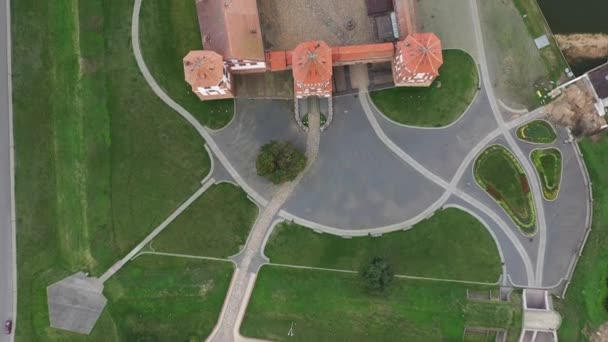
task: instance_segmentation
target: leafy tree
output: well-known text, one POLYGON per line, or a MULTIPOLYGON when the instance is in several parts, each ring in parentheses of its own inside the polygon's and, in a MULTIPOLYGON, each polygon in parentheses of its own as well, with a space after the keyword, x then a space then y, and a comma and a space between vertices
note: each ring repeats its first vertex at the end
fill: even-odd
POLYGON ((360 276, 367 288, 373 291, 380 292, 385 292, 394 278, 394 274, 391 266, 382 258, 378 257, 374 257, 369 263, 365 265, 360 272, 360 276))
POLYGON ((262 146, 256 161, 256 166, 257 174, 266 178, 276 184, 281 183, 295 179, 300 172, 306 167, 307 159, 305 155, 289 142, 272 141, 262 146))

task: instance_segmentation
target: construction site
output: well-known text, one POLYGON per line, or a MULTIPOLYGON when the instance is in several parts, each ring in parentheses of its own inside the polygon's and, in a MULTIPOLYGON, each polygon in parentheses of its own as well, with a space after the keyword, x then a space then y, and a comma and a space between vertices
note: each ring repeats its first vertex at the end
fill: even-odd
POLYGON ((573 80, 562 85, 551 92, 552 102, 545 106, 545 110, 549 118, 556 123, 571 130, 573 136, 577 137, 582 136, 592 136, 608 129, 608 125, 606 119, 606 109, 608 106, 608 62, 573 80))

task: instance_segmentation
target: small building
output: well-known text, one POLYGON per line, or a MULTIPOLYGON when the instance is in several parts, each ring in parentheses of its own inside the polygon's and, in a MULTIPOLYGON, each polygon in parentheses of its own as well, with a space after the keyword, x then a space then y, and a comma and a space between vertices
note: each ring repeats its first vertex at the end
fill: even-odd
POLYGON ((202 50, 195 50, 188 53, 183 60, 185 81, 192 87, 192 91, 202 100, 207 100, 229 98, 234 98, 234 93, 232 83, 232 76, 227 64, 223 60, 222 56, 212 51, 202 50))
POLYGON ((430 86, 435 79, 439 74, 439 69, 443 63, 441 42, 435 34, 431 33, 415 33, 409 35, 403 40, 398 42, 395 47, 395 55, 393 59, 393 69, 394 81, 396 86, 430 86))
POLYGON ((300 44, 293 50, 292 57, 292 65, 294 81, 294 93, 297 98, 305 98, 310 96, 329 97, 332 95, 332 50, 324 41, 309 41, 300 44))
POLYGON ((598 98, 598 101, 603 110, 604 114, 607 111, 604 109, 608 107, 608 62, 604 64, 595 68, 588 72, 588 77, 598 98))
POLYGON ((233 72, 249 72, 264 71, 266 67, 262 36, 256 0, 196 0, 197 11, 203 46, 205 50, 212 50, 221 55, 233 72))

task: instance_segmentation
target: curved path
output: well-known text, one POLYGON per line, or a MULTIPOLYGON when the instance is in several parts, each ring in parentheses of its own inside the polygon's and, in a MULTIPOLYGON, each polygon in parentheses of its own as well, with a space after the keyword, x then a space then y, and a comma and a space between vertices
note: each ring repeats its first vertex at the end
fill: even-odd
POLYGON ((262 257, 263 246, 272 226, 272 220, 313 164, 317 157, 320 138, 320 113, 309 113, 309 124, 306 154, 308 160, 305 170, 298 175, 295 180, 281 185, 261 214, 251 231, 244 249, 235 257, 237 265, 218 323, 208 340, 221 342, 237 340, 240 336, 238 331, 251 295, 259 267, 261 263, 256 263, 256 258, 262 257))
MULTIPOLYGON (((446 182, 426 169, 414 159, 395 146, 391 146, 391 150, 404 160, 415 168, 428 178, 446 190, 440 198, 422 213, 409 220, 388 226, 358 231, 355 234, 351 231, 329 227, 314 223, 282 211, 281 216, 289 218, 301 224, 307 224, 314 228, 334 234, 345 235, 360 235, 375 234, 393 231, 412 225, 427 217, 444 204, 452 193, 462 198, 474 207, 479 208, 497 223, 513 243, 514 247, 520 255, 526 268, 527 282, 531 282, 534 272, 531 266, 529 257, 521 245, 513 235, 504 221, 497 215, 474 198, 457 189, 456 185, 466 170, 469 164, 488 142, 505 132, 507 125, 489 133, 464 159, 450 183, 446 182)), ((139 30, 139 20, 142 0, 135 0, 132 21, 132 35, 133 49, 137 64, 146 81, 157 96, 190 123, 205 140, 212 151, 239 185, 257 202, 262 206, 267 206, 269 202, 250 187, 234 168, 215 142, 211 135, 200 123, 196 118, 167 95, 161 88, 154 79, 146 65, 141 52, 139 30)), ((372 122, 371 110, 367 94, 361 97, 361 102, 370 122, 374 127, 375 117, 372 122)), ((528 119, 535 117, 538 113, 527 116, 521 116, 517 122, 524 122, 528 119)), ((387 145, 395 145, 389 140, 383 139, 387 145)), ((376 127, 376 135, 380 132, 376 127)))
MULTIPOLYGON (((476 0, 470 0, 477 45, 480 72, 487 101, 482 106, 491 108, 493 118, 496 122, 495 128, 477 141, 460 162, 455 172, 433 173, 416 158, 406 152, 404 146, 397 143, 385 130, 377 112, 371 103, 365 87, 360 87, 359 102, 374 133, 387 148, 403 162, 442 190, 441 195, 433 202, 417 214, 404 221, 388 225, 357 230, 348 230, 317 223, 283 210, 285 203, 303 177, 304 172, 293 182, 288 183, 274 191, 269 201, 252 187, 239 173, 219 147, 211 133, 191 114, 167 95, 156 82, 145 64, 140 48, 139 21, 142 0, 135 0, 134 5, 131 30, 133 49, 137 64, 146 81, 157 96, 193 126, 230 175, 262 209, 262 213, 254 225, 243 251, 233 258, 237 265, 220 319, 210 339, 220 341, 228 341, 239 338, 238 328, 254 285, 258 267, 267 260, 263 255, 264 240, 271 228, 271 223, 277 215, 316 230, 344 236, 375 235, 406 228, 430 216, 434 212, 444 206, 457 206, 486 222, 494 222, 495 230, 488 228, 498 245, 501 257, 506 264, 523 265, 525 271, 521 281, 524 286, 542 287, 543 269, 546 251, 547 237, 544 201, 535 171, 509 131, 515 127, 542 116, 541 109, 528 113, 508 122, 504 121, 490 82, 476 0), (537 217, 538 239, 538 251, 534 250, 535 264, 516 229, 498 213, 499 209, 489 207, 475 192, 463 190, 462 183, 475 158, 484 148, 497 139, 503 139, 523 166, 532 190, 537 217), (509 256, 503 256, 504 249, 513 249, 509 256), (496 237, 498 233, 505 237, 501 241, 496 237)), ((307 171, 316 157, 319 146, 319 131, 311 129, 307 141, 307 152, 310 162, 307 171)), ((511 276, 503 268, 503 283, 511 276)))
POLYGON ((539 236, 539 248, 536 266, 536 276, 534 286, 542 287, 543 270, 547 236, 547 228, 545 219, 544 204, 542 193, 535 171, 531 164, 518 145, 509 131, 509 127, 505 123, 500 111, 489 76, 489 70, 486 57, 478 7, 477 0, 470 0, 470 5, 472 10, 475 35, 477 43, 482 77, 484 81, 485 88, 488 94, 493 115, 498 123, 502 134, 506 139, 510 148, 522 165, 527 176, 533 196, 537 219, 536 224, 539 236))

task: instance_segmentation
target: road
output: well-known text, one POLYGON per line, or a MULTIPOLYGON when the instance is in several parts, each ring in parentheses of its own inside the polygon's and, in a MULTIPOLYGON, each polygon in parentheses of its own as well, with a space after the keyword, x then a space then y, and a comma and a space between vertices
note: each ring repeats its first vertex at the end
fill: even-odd
MULTIPOLYGON (((8 0, 1 0, 0 7, 0 52, 0 98, 0 320, 3 324, 4 320, 14 318, 16 305, 16 286, 15 241, 13 219, 13 204, 12 177, 13 173, 11 168, 12 162, 11 105, 9 99, 10 88, 9 77, 9 43, 7 33, 7 26, 10 25, 7 8, 8 0)), ((13 335, 9 336, 2 334, 0 338, 0 342, 13 341, 13 335)))

